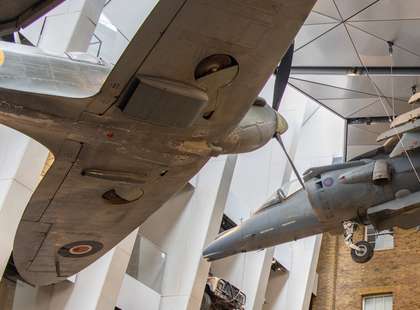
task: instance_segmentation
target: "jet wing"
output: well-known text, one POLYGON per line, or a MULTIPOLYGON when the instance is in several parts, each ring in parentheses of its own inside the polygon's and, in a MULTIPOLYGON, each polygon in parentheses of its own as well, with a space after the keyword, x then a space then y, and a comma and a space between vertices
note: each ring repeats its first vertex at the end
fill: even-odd
POLYGON ((18 30, 19 28, 24 27, 28 25, 59 4, 65 0, 2 0, 0 3, 0 35, 8 34, 18 30))
POLYGON ((394 127, 383 133, 378 136, 377 141, 379 142, 392 138, 396 136, 401 136, 409 132, 418 132, 420 129, 420 119, 413 119, 412 121, 404 124, 398 127, 394 127))
POLYGON ((371 208, 366 211, 370 220, 378 230, 392 229, 395 226, 405 229, 409 229, 418 226, 420 223, 420 193, 416 192, 416 193, 407 194, 406 196, 389 201, 371 208))
MULTIPOLYGON (((211 153, 207 142, 219 139, 230 132, 242 119, 269 78, 312 8, 316 0, 160 0, 136 35, 108 78, 99 94, 91 99, 86 110, 78 119, 62 125, 63 136, 51 130, 57 137, 54 150, 55 162, 33 195, 18 229, 14 250, 14 261, 20 273, 27 281, 39 285, 55 283, 85 268, 116 245, 186 184, 208 160, 211 153), (213 55, 215 59, 231 59, 230 66, 219 74, 202 77, 201 72, 215 68, 202 61, 213 55), (202 117, 193 125, 185 120, 201 108, 203 102, 212 109, 211 120, 202 117), (140 122, 135 114, 150 102, 146 115, 150 118, 140 122), (151 109, 163 103, 177 102, 174 108, 164 104, 157 114, 151 109), (88 130, 82 128, 93 121, 98 125, 88 130), (206 139, 201 144, 194 141, 202 137, 206 139)), ((31 135, 30 129, 14 127, 31 135)))

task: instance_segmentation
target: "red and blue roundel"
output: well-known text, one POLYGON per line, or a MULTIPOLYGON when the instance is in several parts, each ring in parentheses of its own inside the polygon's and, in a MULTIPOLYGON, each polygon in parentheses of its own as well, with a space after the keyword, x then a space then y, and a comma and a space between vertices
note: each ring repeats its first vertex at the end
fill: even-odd
POLYGON ((331 187, 334 183, 334 182, 333 178, 329 177, 327 177, 327 178, 323 180, 323 185, 326 187, 331 187))

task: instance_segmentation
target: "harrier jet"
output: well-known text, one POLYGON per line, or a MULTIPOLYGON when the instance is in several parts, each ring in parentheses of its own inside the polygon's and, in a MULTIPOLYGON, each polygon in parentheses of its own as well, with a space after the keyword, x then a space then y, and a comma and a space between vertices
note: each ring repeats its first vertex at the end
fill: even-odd
POLYGON ((378 141, 386 141, 383 147, 345 163, 313 168, 304 173, 305 188, 286 199, 280 190, 249 219, 240 225, 222 234, 204 250, 204 257, 210 260, 217 260, 238 253, 256 250, 287 242, 328 231, 336 232, 344 230, 345 242, 350 249, 353 260, 359 263, 364 263, 370 260, 374 254, 372 245, 365 241, 353 242, 353 235, 358 224, 371 224, 379 231, 399 227, 403 229, 409 229, 420 225, 420 108, 397 117, 391 124, 391 129, 379 136, 378 141))
MULTIPOLYGON (((13 251, 14 262, 21 276, 31 284, 46 285, 61 281, 85 268, 107 252, 141 224, 195 175, 211 157, 222 154, 248 152, 259 148, 275 135, 281 134, 287 127, 283 119, 257 96, 287 50, 316 0, 160 0, 139 30, 114 68, 47 55, 35 48, 2 43, 0 57, 0 122, 29 136, 46 146, 54 156, 55 161, 31 198, 18 228, 13 251)), ((23 0, 3 1, 0 7, 0 28, 2 32, 14 30, 26 24, 60 1, 23 0)))

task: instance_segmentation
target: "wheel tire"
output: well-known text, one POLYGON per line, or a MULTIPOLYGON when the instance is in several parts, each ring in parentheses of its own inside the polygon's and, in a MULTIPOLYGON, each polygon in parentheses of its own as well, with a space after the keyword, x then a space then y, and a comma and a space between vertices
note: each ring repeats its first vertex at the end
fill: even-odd
POLYGON ((355 249, 351 249, 351 256, 353 260, 357 263, 366 263, 371 260, 374 254, 374 249, 372 245, 366 241, 360 241, 355 244, 360 248, 361 248, 361 251, 356 251, 355 249))
POLYGON ((210 310, 212 305, 212 301, 211 298, 207 292, 204 292, 202 301, 201 305, 200 310, 210 310))

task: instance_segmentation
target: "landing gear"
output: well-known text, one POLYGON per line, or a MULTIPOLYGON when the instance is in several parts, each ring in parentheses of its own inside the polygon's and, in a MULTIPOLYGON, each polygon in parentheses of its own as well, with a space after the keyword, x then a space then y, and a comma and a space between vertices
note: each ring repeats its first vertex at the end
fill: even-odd
POLYGON ((370 261, 374 254, 374 250, 371 244, 366 241, 360 241, 355 244, 359 249, 360 250, 353 249, 352 247, 351 252, 351 256, 353 260, 354 261, 358 263, 365 263, 369 261, 370 261))
POLYGON ((365 263, 371 260, 374 254, 374 250, 372 245, 366 241, 360 241, 353 244, 353 237, 354 233, 357 229, 357 223, 352 221, 343 221, 344 235, 344 240, 346 245, 350 248, 351 252, 351 256, 354 262, 359 263, 365 263))

